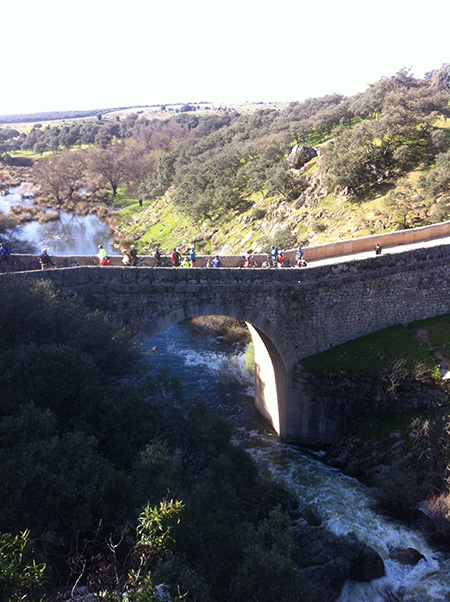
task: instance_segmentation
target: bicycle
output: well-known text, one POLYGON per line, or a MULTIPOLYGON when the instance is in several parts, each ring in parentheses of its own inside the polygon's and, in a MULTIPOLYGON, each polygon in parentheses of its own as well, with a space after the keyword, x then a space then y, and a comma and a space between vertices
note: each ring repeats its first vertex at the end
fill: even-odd
POLYGON ((263 262, 261 267, 265 269, 278 267, 276 259, 274 259, 271 255, 267 255, 267 257, 265 261, 263 262))
POLYGON ((250 255, 246 257, 244 256, 237 262, 236 267, 243 268, 249 268, 260 267, 260 265, 253 255, 250 255))
POLYGON ((290 258, 285 258, 282 262, 278 264, 278 267, 283 268, 294 268, 296 267, 294 263, 292 262, 290 258))
POLYGON ((174 265, 173 264, 170 258, 165 256, 161 256, 158 258, 154 257, 155 263, 154 267, 171 267, 174 265))

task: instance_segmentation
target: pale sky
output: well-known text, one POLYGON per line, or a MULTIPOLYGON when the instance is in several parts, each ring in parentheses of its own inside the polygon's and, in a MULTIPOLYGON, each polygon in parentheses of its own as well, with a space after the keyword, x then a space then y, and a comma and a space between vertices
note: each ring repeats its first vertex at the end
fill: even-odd
POLYGON ((427 4, 403 0, 307 0, 2 0, 0 7, 0 45, 1 49, 0 114, 189 102, 299 101, 335 92, 351 95, 364 90, 383 76, 391 76, 405 66, 417 77, 450 61, 448 29, 450 18, 450 0, 433 0, 427 4))

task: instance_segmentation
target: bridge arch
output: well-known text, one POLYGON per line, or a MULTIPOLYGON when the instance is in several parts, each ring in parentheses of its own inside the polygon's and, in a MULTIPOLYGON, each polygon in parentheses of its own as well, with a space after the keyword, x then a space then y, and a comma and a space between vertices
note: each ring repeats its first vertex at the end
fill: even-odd
POLYGON ((245 322, 249 330, 255 350, 255 405, 258 410, 270 423, 279 436, 286 413, 286 367, 283 360, 284 355, 281 342, 277 336, 270 324, 259 316, 252 316, 250 312, 244 308, 233 304, 223 304, 217 303, 201 303, 170 311, 149 320, 139 328, 139 332, 133 337, 132 342, 144 343, 160 332, 176 324, 191 318, 212 315, 235 318, 245 322))

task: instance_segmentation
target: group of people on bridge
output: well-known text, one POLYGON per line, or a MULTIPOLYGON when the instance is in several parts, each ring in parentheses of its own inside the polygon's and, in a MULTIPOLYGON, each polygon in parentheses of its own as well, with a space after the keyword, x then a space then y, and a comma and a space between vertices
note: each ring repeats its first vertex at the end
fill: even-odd
MULTIPOLYGON (((287 257, 285 251, 277 249, 275 245, 271 245, 271 250, 266 259, 260 267, 251 250, 242 256, 236 267, 242 267, 246 268, 257 267, 269 268, 274 267, 306 267, 307 263, 304 258, 304 253, 301 246, 297 248, 294 261, 287 257)), ((170 257, 161 254, 160 246, 156 244, 153 256, 155 263, 155 267, 195 267, 197 259, 195 246, 191 246, 183 256, 179 247, 173 248, 170 257)), ((123 266, 135 266, 139 265, 138 253, 133 243, 128 250, 122 249, 121 253, 123 266)), ((0 267, 8 270, 11 254, 11 248, 3 241, 0 245, 0 267)), ((55 269, 56 266, 44 247, 39 257, 40 269, 55 269)), ((97 256, 100 266, 111 266, 111 260, 102 244, 99 244, 97 256)), ((208 257, 201 267, 223 268, 219 255, 208 257)), ((376 255, 380 255, 383 247, 377 242, 374 249, 376 255)))
MULTIPOLYGON (((179 247, 174 247, 170 253, 170 261, 167 256, 161 254, 160 246, 156 244, 153 256, 155 263, 155 267, 195 267, 197 259, 195 246, 191 246, 183 256, 179 247)), ((271 252, 267 255, 267 259, 263 262, 261 267, 265 268, 272 267, 306 267, 307 263, 304 259, 304 253, 300 245, 297 250, 294 263, 286 255, 285 251, 278 251, 275 245, 272 245, 271 252)), ((122 259, 123 266, 134 266, 138 265, 138 252, 133 244, 128 251, 124 249, 121 251, 122 259)), ((238 267, 250 268, 253 267, 260 267, 251 251, 248 251, 238 263, 238 267)), ((111 266, 111 259, 101 244, 98 247, 98 252, 99 266, 111 266)), ((201 267, 206 267, 219 268, 223 265, 218 255, 209 257, 201 267)))

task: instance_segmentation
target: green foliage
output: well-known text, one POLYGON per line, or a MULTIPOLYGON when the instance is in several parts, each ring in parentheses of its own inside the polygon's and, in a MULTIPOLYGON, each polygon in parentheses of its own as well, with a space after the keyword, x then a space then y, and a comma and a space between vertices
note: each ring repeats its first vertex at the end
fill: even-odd
MULTIPOLYGON (((183 508, 182 502, 164 499, 159 505, 152 508, 147 504, 139 517, 136 532, 136 544, 134 550, 134 557, 137 567, 129 570, 127 583, 125 589, 127 599, 133 602, 156 602, 161 599, 153 582, 150 571, 151 561, 157 558, 163 558, 168 552, 169 544, 174 541, 170 536, 170 523, 174 521, 183 508)), ((174 600, 179 600, 183 596, 177 596, 174 600)))
POLYGON ((402 357, 405 361, 405 369, 411 369, 419 364, 423 364, 430 373, 435 368, 436 364, 429 351, 428 347, 411 332, 403 326, 395 326, 366 336, 335 347, 322 353, 303 359, 301 364, 305 370, 319 373, 326 372, 337 372, 371 374, 390 371, 402 357))
POLYGON ((420 186, 428 196, 445 195, 450 195, 450 150, 447 151, 438 155, 436 161, 436 167, 426 175, 422 176, 419 181, 420 186))
POLYGON ((46 568, 45 564, 37 564, 34 558, 34 546, 32 540, 29 538, 30 532, 26 530, 15 536, 9 533, 0 533, 0 599, 4 602, 13 602, 23 600, 31 600, 36 599, 31 597, 32 592, 43 583, 44 573, 46 568))
POLYGON ((294 248, 298 245, 298 241, 297 237, 293 234, 291 230, 287 228, 279 229, 273 236, 268 236, 266 235, 260 238, 258 242, 262 248, 263 252, 270 253, 271 247, 273 245, 280 250, 286 250, 294 248))
POLYGON ((255 372, 255 355, 254 346, 253 342, 251 342, 247 345, 245 355, 245 367, 248 372, 253 375, 255 372))
MULTIPOLYGON (((158 507, 151 507, 147 504, 139 517, 139 523, 137 529, 137 543, 146 549, 145 554, 147 557, 155 555, 160 556, 164 554, 169 543, 175 541, 170 536, 170 522, 180 513, 183 508, 183 502, 170 500, 172 501, 163 500, 158 507)), ((144 551, 140 553, 144 556, 144 551)))
POLYGON ((446 354, 450 351, 450 314, 445 314, 431 318, 414 322, 409 325, 410 328, 415 329, 426 329, 429 338, 432 345, 446 354))
POLYGON ((279 598, 281 590, 285 600, 300 600, 307 602, 313 592, 308 592, 304 586, 302 576, 292 560, 291 555, 294 548, 293 536, 289 529, 290 521, 289 517, 278 507, 272 510, 264 521, 260 524, 256 530, 247 533, 248 540, 247 545, 244 549, 244 558, 242 563, 232 576, 231 592, 233 600, 237 602, 271 602, 279 598))
POLYGON ((415 226, 414 221, 418 206, 421 200, 414 187, 408 180, 404 179, 399 182, 397 187, 394 191, 390 191, 386 197, 385 196, 384 205, 390 214, 403 230, 404 229, 415 226))
POLYGON ((283 250, 291 249, 298 245, 298 241, 296 237, 290 229, 286 228, 279 230, 274 234, 273 239, 273 243, 278 249, 283 250))

